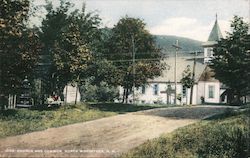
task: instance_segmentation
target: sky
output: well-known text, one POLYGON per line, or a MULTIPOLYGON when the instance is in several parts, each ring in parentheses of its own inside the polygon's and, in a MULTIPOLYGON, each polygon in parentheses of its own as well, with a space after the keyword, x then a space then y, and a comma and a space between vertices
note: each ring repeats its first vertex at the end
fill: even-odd
MULTIPOLYGON (((91 12, 95 12, 99 14, 102 19, 102 26, 113 27, 120 19, 126 15, 137 18, 143 19, 146 24, 146 28, 153 34, 158 35, 172 35, 185 37, 194 39, 202 41, 206 41, 212 28, 215 21, 216 12, 218 16, 218 22, 221 29, 223 35, 226 35, 225 31, 230 31, 230 22, 235 14, 242 17, 248 22, 250 17, 250 0, 84 0, 71 0, 72 3, 74 3, 76 8, 81 8, 83 2, 87 3, 86 4, 86 11, 91 12)), ((34 0, 40 3, 44 0, 34 0)), ((54 4, 56 1, 54 0, 54 4)))

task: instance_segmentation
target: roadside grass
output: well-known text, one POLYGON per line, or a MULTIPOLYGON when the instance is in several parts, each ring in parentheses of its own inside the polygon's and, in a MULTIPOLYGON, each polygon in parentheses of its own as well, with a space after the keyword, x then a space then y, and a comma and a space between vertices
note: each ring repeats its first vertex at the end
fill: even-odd
POLYGON ((210 158, 247 158, 250 154, 250 114, 250 110, 248 109, 243 111, 229 111, 221 115, 217 115, 213 117, 185 127, 179 129, 169 134, 165 134, 160 137, 147 142, 140 146, 136 148, 131 150, 127 153, 121 155, 122 158, 137 158, 141 157, 148 158, 173 158, 186 157, 191 158, 195 157, 210 158))
POLYGON ((126 104, 110 103, 92 103, 94 104, 89 104, 90 107, 98 109, 102 111, 114 112, 117 113, 122 114, 130 112, 134 112, 138 111, 152 109, 157 108, 161 108, 170 107, 174 105, 167 105, 151 104, 136 104, 138 105, 132 104, 126 104))
POLYGON ((110 116, 116 115, 121 113, 132 112, 142 110, 150 109, 160 107, 160 106, 151 105, 147 105, 141 106, 137 105, 113 103, 106 104, 102 103, 96 104, 86 104, 82 103, 77 105, 65 105, 60 107, 48 108, 42 106, 38 106, 31 109, 11 109, 0 111, 0 138, 10 136, 22 134, 34 131, 42 130, 53 127, 57 127, 70 124, 88 121, 110 116))

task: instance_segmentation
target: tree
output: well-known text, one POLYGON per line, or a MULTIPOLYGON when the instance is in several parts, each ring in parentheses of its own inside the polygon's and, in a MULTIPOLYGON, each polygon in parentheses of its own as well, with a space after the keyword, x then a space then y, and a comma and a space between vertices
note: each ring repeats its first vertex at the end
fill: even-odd
POLYGON ((57 93, 62 94, 63 89, 68 82, 74 82, 77 84, 79 84, 81 80, 88 76, 87 71, 90 62, 93 58, 93 53, 98 49, 95 47, 100 35, 98 28, 100 23, 99 15, 92 15, 92 13, 85 13, 85 8, 84 4, 81 11, 77 10, 70 11, 73 5, 67 1, 61 0, 60 6, 54 10, 51 3, 48 3, 46 7, 48 13, 42 23, 41 32, 42 41, 44 44, 44 55, 47 55, 50 59, 50 66, 47 71, 49 78, 43 79, 50 82, 46 85, 51 85, 47 92, 48 93, 52 93, 53 91, 57 91, 57 93))
MULTIPOLYGON (((183 87, 188 88, 193 88, 194 82, 194 78, 193 80, 192 73, 190 67, 190 66, 189 64, 183 72, 182 75, 183 76, 181 80, 181 82, 183 86, 183 87)), ((190 94, 190 104, 192 104, 192 94, 190 94)))
POLYGON ((91 85, 92 84, 99 86, 101 82, 104 82, 110 85, 111 86, 118 86, 117 81, 117 77, 119 74, 115 66, 111 62, 104 58, 101 59, 95 56, 91 63, 88 69, 89 74, 92 73, 90 74, 92 75, 88 75, 92 77, 91 85))
POLYGON ((116 75, 116 84, 124 87, 123 100, 127 102, 128 96, 131 91, 133 86, 138 87, 146 84, 148 79, 152 79, 155 77, 160 75, 162 70, 165 68, 163 63, 161 63, 162 55, 159 49, 155 46, 155 42, 153 37, 145 28, 146 24, 140 19, 132 18, 126 16, 120 20, 114 27, 111 31, 111 35, 107 43, 107 52, 104 52, 106 58, 113 63, 116 67, 116 73, 120 75, 116 75), (135 61, 133 64, 133 53, 135 53, 135 61))
POLYGON ((82 92, 81 94, 81 98, 83 101, 92 102, 96 102, 96 101, 100 102, 113 101, 119 97, 119 93, 117 87, 111 86, 105 82, 103 81, 102 81, 97 85, 93 83, 93 81, 94 77, 89 77, 91 78, 86 79, 84 84, 81 85, 80 90, 82 92))
POLYGON ((1 105, 6 104, 8 94, 15 94, 19 92, 23 81, 26 76, 30 77, 33 73, 37 60, 38 56, 37 55, 40 50, 40 46, 38 38, 34 29, 28 28, 27 25, 29 19, 31 6, 29 0, 25 0, 21 1, 15 0, 12 1, 2 0, 0 4, 0 34, 1 38, 0 43, 0 56, 1 60, 0 67, 0 80, 1 105))
POLYGON ((87 69, 88 65, 88 63, 91 59, 92 58, 90 50, 89 50, 87 45, 82 42, 81 38, 80 33, 78 25, 73 22, 71 24, 62 31, 62 35, 56 41, 53 53, 53 58, 56 68, 56 76, 60 84, 61 85, 57 84, 57 88, 59 93, 63 91, 64 86, 69 82, 75 82, 75 85, 78 86, 80 79, 86 77, 85 73, 87 69))
POLYGON ((214 58, 211 66, 215 72, 215 77, 228 86, 232 94, 236 96, 237 103, 241 103, 240 98, 245 95, 249 95, 249 91, 250 83, 249 84, 250 76, 249 68, 250 64, 250 58, 249 47, 250 43, 249 40, 249 36, 247 36, 248 27, 247 23, 245 23, 241 17, 235 16, 231 24, 231 28, 232 32, 228 34, 225 39, 221 39, 218 43, 214 49, 214 58))

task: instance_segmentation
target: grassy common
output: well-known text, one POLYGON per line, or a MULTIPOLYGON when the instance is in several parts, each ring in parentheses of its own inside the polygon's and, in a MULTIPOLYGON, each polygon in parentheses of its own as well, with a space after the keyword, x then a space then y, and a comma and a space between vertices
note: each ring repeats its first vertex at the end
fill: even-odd
POLYGON ((85 104, 71 105, 67 105, 57 108, 48 108, 40 106, 35 107, 31 109, 11 109, 0 111, 0 138, 3 137, 17 135, 27 133, 29 132, 42 130, 53 127, 57 127, 65 125, 93 120, 118 114, 156 108, 162 106, 152 105, 138 105, 124 104, 106 103, 102 103, 104 104, 98 103, 100 104, 85 104))
POLYGON ((123 158, 137 158, 141 157, 146 158, 177 158, 181 157, 192 158, 247 158, 250 154, 250 110, 247 110, 243 112, 229 112, 222 115, 218 115, 211 118, 192 125, 187 126, 176 130, 176 131, 169 134, 162 135, 161 137, 147 142, 140 146, 126 153, 121 156, 123 158))

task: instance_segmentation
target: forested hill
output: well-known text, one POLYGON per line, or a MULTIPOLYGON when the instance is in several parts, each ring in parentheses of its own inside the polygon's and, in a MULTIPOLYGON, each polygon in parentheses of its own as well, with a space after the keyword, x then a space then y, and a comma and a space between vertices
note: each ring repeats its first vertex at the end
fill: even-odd
POLYGON ((200 41, 195 40, 187 38, 175 36, 165 35, 154 35, 155 37, 156 42, 157 46, 158 46, 164 50, 162 51, 171 52, 175 51, 175 49, 172 45, 176 43, 176 40, 180 41, 179 42, 179 46, 183 49, 179 50, 184 52, 187 51, 201 51, 203 50, 202 46, 202 42, 200 41))
MULTIPOLYGON (((161 48, 162 48, 163 51, 168 52, 174 52, 175 50, 172 45, 175 44, 177 39, 178 39, 179 43, 179 46, 183 49, 179 50, 183 52, 188 51, 203 51, 202 44, 202 42, 200 41, 195 40, 188 38, 176 36, 168 35, 152 35, 155 37, 156 45, 161 48)), ((110 32, 111 34, 111 29, 109 28, 103 28, 102 31, 103 32, 105 36, 109 36, 110 32)))

